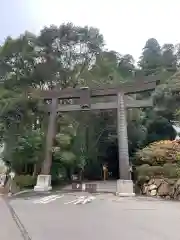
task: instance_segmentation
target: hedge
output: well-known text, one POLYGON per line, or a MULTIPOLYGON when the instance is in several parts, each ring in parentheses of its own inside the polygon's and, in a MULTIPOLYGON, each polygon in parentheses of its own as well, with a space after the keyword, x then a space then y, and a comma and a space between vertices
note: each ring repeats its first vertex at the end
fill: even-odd
POLYGON ((147 164, 142 165, 136 168, 136 171, 138 178, 141 177, 146 177, 146 176, 150 178, 155 177, 160 177, 173 178, 179 178, 180 176, 180 167, 176 164, 172 164, 168 163, 170 164, 165 164, 162 166, 151 166, 147 164))
POLYGON ((35 186, 37 178, 30 175, 18 175, 16 176, 15 176, 14 180, 16 184, 21 188, 19 189, 29 188, 33 188, 35 186))

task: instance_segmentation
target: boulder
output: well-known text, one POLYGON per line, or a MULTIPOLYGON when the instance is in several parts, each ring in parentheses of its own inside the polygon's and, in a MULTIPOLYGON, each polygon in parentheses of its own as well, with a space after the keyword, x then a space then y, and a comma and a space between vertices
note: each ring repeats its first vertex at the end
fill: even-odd
POLYGON ((148 193, 148 189, 149 189, 147 184, 144 184, 142 190, 142 194, 147 194, 148 193))
POLYGON ((157 189, 157 185, 153 184, 152 183, 149 187, 150 192, 151 191, 157 189))
POLYGON ((150 179, 148 183, 148 185, 150 185, 154 184, 155 180, 154 178, 152 179, 150 179))
POLYGON ((158 188, 159 188, 163 181, 163 179, 154 179, 154 183, 157 187, 158 188))
POLYGON ((161 196, 166 196, 170 194, 170 188, 168 183, 164 181, 165 182, 162 182, 158 189, 158 195, 161 196))
POLYGON ((178 199, 179 201, 180 195, 180 179, 178 179, 173 188, 173 197, 174 199, 178 199))
POLYGON ((150 196, 156 196, 157 194, 157 189, 154 189, 150 191, 150 196))
POLYGON ((172 198, 168 195, 166 196, 165 197, 166 200, 170 200, 172 198))

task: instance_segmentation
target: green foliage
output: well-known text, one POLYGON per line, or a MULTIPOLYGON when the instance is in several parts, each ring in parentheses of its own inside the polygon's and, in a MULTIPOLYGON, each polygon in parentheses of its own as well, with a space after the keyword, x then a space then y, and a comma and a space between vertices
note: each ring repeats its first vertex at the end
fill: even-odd
POLYGON ((176 178, 180 177, 180 169, 178 165, 179 164, 175 164, 167 163, 165 164, 164 164, 163 168, 164 176, 168 178, 176 178))
POLYGON ((172 44, 164 44, 162 47, 162 64, 165 70, 166 69, 168 71, 173 73, 176 72, 177 68, 177 56, 175 52, 175 46, 172 44))
POLYGON ((179 113, 178 115, 179 110, 180 96, 179 97, 180 89, 180 74, 179 69, 178 71, 162 84, 158 86, 156 90, 153 95, 154 103, 156 107, 156 111, 160 113, 159 114, 169 117, 170 120, 179 120, 179 113))
POLYGON ((150 75, 159 73, 161 69, 162 63, 161 52, 161 48, 159 44, 156 39, 152 38, 150 39, 148 39, 143 50, 143 52, 139 62, 139 66, 141 67, 145 74, 146 75, 150 75))
POLYGON ((149 175, 150 169, 150 165, 146 164, 142 164, 142 165, 137 167, 136 170, 138 176, 149 176, 150 174, 149 175))
POLYGON ((16 176, 15 176, 14 180, 16 184, 21 188, 19 189, 29 188, 33 188, 35 186, 36 182, 36 178, 32 176, 28 175, 18 175, 16 176))
POLYGON ((64 148, 67 148, 71 143, 72 137, 69 135, 62 133, 58 133, 56 136, 56 140, 58 145, 64 148))
POLYGON ((3 158, 4 162, 12 168, 16 173, 20 173, 21 174, 24 170, 26 173, 26 169, 27 165, 33 165, 41 161, 42 159, 42 153, 43 145, 44 133, 43 133, 39 130, 33 130, 29 131, 23 132, 25 133, 16 137, 16 143, 13 143, 13 146, 8 145, 8 141, 6 144, 4 148, 3 154, 3 158), (11 147, 11 151, 9 151, 10 146, 11 147))
POLYGON ((178 165, 176 164, 168 163, 161 166, 151 166, 147 164, 143 164, 143 165, 137 167, 136 169, 136 173, 138 177, 138 181, 145 181, 145 179, 149 180, 150 178, 154 178, 163 177, 171 179, 176 179, 180 177, 180 169, 178 165))
POLYGON ((152 114, 154 115, 149 115, 145 121, 145 125, 147 133, 146 139, 145 143, 148 144, 152 142, 163 140, 171 140, 175 139, 176 135, 174 128, 173 128, 171 123, 166 118, 162 116, 158 116, 157 114, 152 114))
POLYGON ((150 144, 146 147, 141 150, 137 151, 136 156, 135 156, 137 164, 146 164, 146 163, 153 166, 160 165, 162 166, 163 165, 166 163, 176 163, 179 161, 180 147, 180 142, 178 141, 172 141, 164 140, 166 141, 161 141, 152 143, 150 144))
POLYGON ((73 163, 75 161, 76 157, 72 152, 64 151, 62 151, 61 156, 61 161, 65 163, 73 163))

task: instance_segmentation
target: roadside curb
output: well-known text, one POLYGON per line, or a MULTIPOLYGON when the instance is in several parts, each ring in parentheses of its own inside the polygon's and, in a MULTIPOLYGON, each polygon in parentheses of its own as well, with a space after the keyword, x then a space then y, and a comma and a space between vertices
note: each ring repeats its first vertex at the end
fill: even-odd
POLYGON ((12 194, 11 197, 13 197, 14 195, 14 197, 25 193, 29 193, 33 192, 33 188, 32 190, 25 190, 12 194))

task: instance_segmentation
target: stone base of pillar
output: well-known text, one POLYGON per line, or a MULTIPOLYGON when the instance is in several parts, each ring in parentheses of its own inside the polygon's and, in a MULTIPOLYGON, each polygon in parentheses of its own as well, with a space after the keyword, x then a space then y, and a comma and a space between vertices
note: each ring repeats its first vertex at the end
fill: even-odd
POLYGON ((39 192, 37 191, 41 192, 48 191, 52 190, 51 181, 51 175, 38 175, 36 186, 34 187, 34 191, 39 192))
POLYGON ((121 179, 117 180, 117 187, 116 192, 117 196, 126 197, 130 197, 135 196, 133 184, 133 181, 131 180, 124 180, 121 179))

